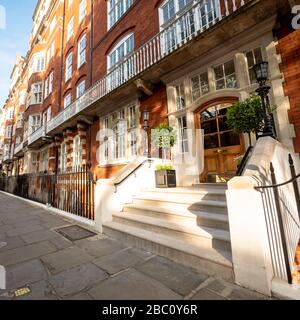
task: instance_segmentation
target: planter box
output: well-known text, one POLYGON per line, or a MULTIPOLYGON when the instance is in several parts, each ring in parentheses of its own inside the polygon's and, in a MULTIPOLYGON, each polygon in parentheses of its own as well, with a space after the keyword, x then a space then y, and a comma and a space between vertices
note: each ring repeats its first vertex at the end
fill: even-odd
POLYGON ((155 171, 156 185, 157 188, 174 188, 177 186, 176 181, 176 171, 174 170, 161 170, 159 171, 155 171))

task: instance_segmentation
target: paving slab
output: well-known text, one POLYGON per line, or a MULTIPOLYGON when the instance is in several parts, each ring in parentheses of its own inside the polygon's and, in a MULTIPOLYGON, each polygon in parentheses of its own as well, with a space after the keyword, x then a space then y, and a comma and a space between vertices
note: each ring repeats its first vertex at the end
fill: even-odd
POLYGON ((58 250, 60 250, 73 246, 73 243, 70 241, 66 239, 59 235, 57 235, 57 237, 50 240, 51 243, 55 245, 58 250))
POLYGON ((136 269, 153 278, 159 281, 165 285, 181 295, 185 296, 191 293, 191 291, 195 289, 204 281, 209 277, 204 275, 203 275, 191 269, 176 263, 165 258, 156 256, 152 258, 144 263, 137 266, 136 269))
POLYGON ((94 287, 90 290, 88 292, 94 299, 99 300, 178 300, 182 299, 182 297, 162 284, 155 280, 149 277, 136 270, 132 269, 122 273, 117 276, 104 281, 94 287))
POLYGON ((215 280, 208 284, 207 288, 219 294, 221 294, 224 290, 226 287, 224 283, 220 280, 215 280))
POLYGON ((48 278, 48 274, 42 263, 38 260, 32 260, 30 261, 13 266, 7 268, 6 273, 7 271, 7 289, 9 290, 21 288, 21 287, 41 280, 45 280, 48 278))
POLYGON ((126 248, 121 242, 107 238, 103 239, 97 240, 96 241, 92 240, 83 240, 76 242, 77 245, 84 250, 90 255, 96 258, 102 257, 113 253, 122 250, 126 248))
POLYGON ((83 250, 77 247, 73 247, 67 248, 54 253, 52 253, 41 258, 42 260, 47 266, 49 270, 52 274, 57 274, 65 270, 84 264, 93 260, 93 257, 91 256, 83 250))
POLYGON ((88 263, 60 273, 54 276, 50 276, 49 281, 57 293, 61 296, 68 296, 76 293, 88 288, 89 287, 102 281, 108 277, 106 273, 98 268, 98 267, 90 263, 88 263))
POLYGON ((26 225, 28 226, 24 226, 12 229, 6 232, 7 236, 11 237, 16 236, 24 235, 36 231, 45 229, 40 225, 26 225))
POLYGON ((207 289, 202 289, 193 296, 192 300, 226 300, 225 298, 218 294, 211 291, 207 289))
POLYGON ((22 237, 17 236, 15 237, 6 237, 4 238, 6 245, 2 247, 0 245, 0 252, 3 252, 20 247, 25 245, 25 242, 20 238, 22 237))
POLYGON ((66 300, 79 301, 93 300, 91 296, 90 296, 86 293, 81 293, 68 297, 66 297, 66 300))
POLYGON ((264 296, 254 292, 241 288, 235 288, 237 289, 233 289, 231 293, 227 297, 231 300, 267 300, 268 298, 264 296))
POLYGON ((52 252, 56 251, 56 247, 54 245, 47 241, 43 242, 42 242, 35 244, 29 245, 3 252, 0 253, 0 261, 1 265, 7 266, 22 262, 46 255, 52 252))
POLYGON ((144 258, 141 257, 132 253, 127 250, 123 250, 101 258, 94 261, 95 264, 112 275, 118 273, 123 270, 127 269, 139 263, 140 263, 144 262, 144 258))
POLYGON ((57 234, 55 232, 47 230, 41 230, 33 232, 32 232, 28 234, 22 235, 21 236, 22 239, 28 244, 36 243, 39 242, 56 238, 57 236, 57 234))

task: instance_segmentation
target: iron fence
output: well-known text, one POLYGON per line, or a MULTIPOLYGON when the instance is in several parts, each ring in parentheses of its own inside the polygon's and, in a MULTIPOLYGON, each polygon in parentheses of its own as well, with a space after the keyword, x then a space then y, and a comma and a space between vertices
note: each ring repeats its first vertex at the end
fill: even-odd
POLYGON ((48 205, 61 210, 87 219, 94 220, 95 215, 94 204, 94 182, 92 174, 87 166, 82 167, 75 167, 64 172, 54 173, 48 173, 28 174, 16 176, 2 177, 0 179, 0 190, 13 194, 20 197, 48 205))

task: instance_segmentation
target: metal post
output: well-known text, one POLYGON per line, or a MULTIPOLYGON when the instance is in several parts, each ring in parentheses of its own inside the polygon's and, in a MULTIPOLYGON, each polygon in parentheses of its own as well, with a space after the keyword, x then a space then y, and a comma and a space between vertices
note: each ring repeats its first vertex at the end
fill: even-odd
MULTIPOLYGON (((299 192, 298 183, 296 179, 294 179, 293 184, 294 191, 296 203, 297 205, 297 207, 299 218, 300 221, 300 196, 299 192)), ((295 178, 296 176, 295 168, 293 159, 290 153, 289 155, 289 160, 291 175, 292 178, 295 178)))
MULTIPOLYGON (((288 282, 290 284, 292 284, 292 275, 289 261, 287 245, 286 237, 284 227, 282 216, 281 208, 279 200, 279 196, 278 187, 273 187, 274 197, 278 218, 280 233, 281 238, 282 242, 282 247, 284 256, 285 266, 288 282)), ((272 163, 270 163, 271 180, 273 185, 277 184, 274 168, 272 163)))

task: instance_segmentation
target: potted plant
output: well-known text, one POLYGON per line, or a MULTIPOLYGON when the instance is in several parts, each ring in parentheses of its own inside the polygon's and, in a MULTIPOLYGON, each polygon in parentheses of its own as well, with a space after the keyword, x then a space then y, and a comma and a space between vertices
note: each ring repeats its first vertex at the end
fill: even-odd
MULTIPOLYGON (((167 154, 175 144, 176 140, 176 133, 174 129, 167 124, 160 124, 152 133, 152 145, 162 151, 163 155, 163 162, 167 161, 167 154)), ((157 166, 155 171, 156 183, 156 188, 161 188, 176 187, 176 172, 171 164, 164 163, 157 166)))
POLYGON ((157 165, 155 169, 156 169, 155 173, 156 185, 157 188, 173 188, 177 186, 176 179, 176 172, 171 164, 159 164, 161 165, 157 165))

